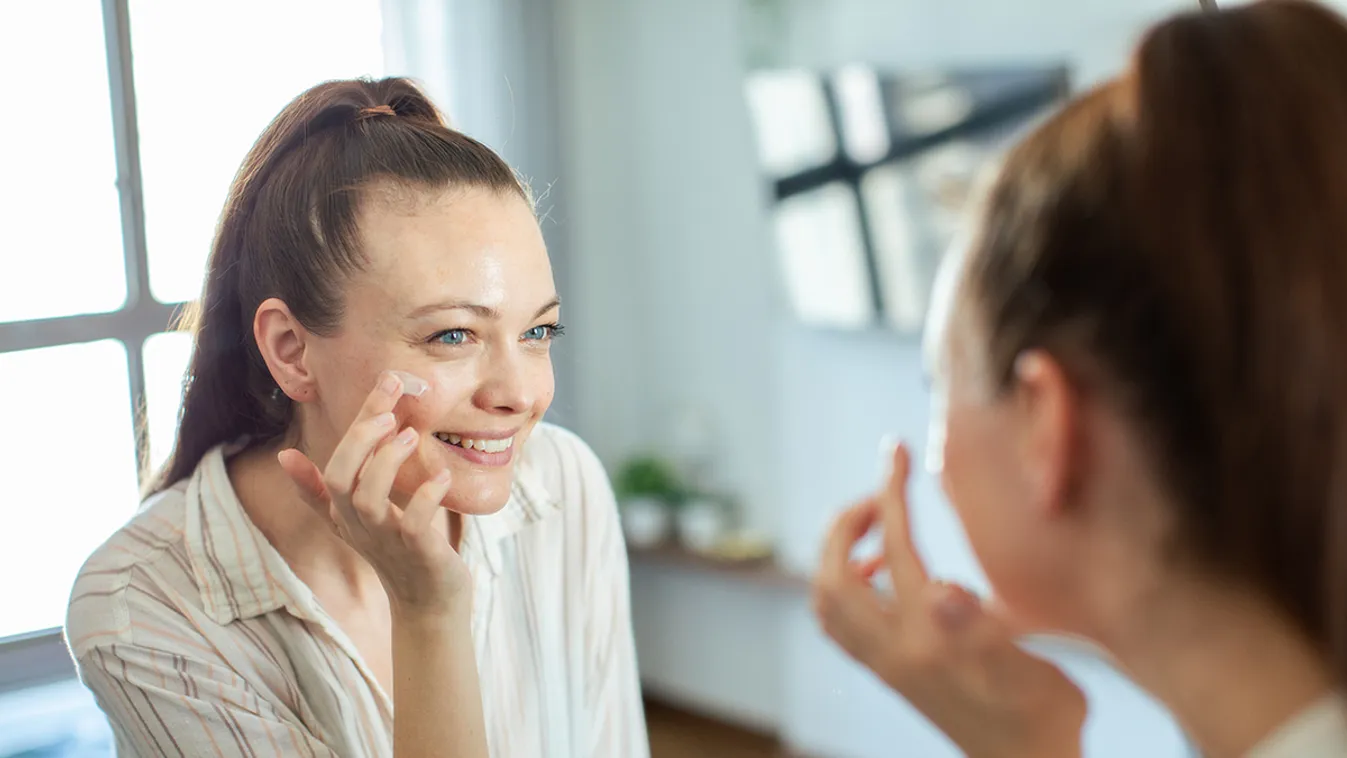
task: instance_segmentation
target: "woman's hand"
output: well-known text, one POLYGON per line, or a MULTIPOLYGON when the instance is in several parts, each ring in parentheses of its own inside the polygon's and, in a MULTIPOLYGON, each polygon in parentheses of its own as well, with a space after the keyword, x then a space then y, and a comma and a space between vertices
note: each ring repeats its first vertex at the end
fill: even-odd
POLYGON ((412 617, 435 617, 470 608, 471 584, 467 568, 444 535, 434 529, 434 519, 451 484, 447 470, 421 485, 403 510, 390 501, 389 496, 396 474, 418 445, 419 435, 411 427, 398 431, 393 410, 403 393, 403 383, 397 376, 386 372, 333 452, 324 471, 298 450, 288 449, 277 455, 281 466, 298 487, 306 502, 323 518, 331 522, 339 536, 371 564, 383 584, 395 614, 412 617))
POLYGON ((827 537, 813 593, 815 612, 828 636, 910 702, 972 758, 1077 758, 1081 753, 1081 731, 1086 712, 1085 695, 1053 665, 1016 647, 1012 629, 965 589, 930 579, 910 539, 906 492, 911 457, 904 446, 895 450, 892 470, 885 488, 840 515, 827 537), (851 559, 852 547, 878 523, 883 528, 883 555, 864 561, 851 559), (870 578, 884 567, 891 573, 893 593, 882 593, 871 586, 870 578))

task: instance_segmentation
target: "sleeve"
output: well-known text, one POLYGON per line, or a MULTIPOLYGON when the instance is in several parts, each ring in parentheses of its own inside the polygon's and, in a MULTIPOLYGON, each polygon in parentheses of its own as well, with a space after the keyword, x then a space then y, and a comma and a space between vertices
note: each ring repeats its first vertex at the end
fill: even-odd
POLYGON ((191 758, 198 756, 242 757, 291 755, 315 758, 335 758, 335 753, 303 727, 285 720, 232 670, 188 656, 152 649, 128 643, 115 643, 92 648, 78 660, 81 679, 93 694, 110 722, 121 756, 191 758))
POLYGON ((646 758, 650 755, 637 664, 631 617, 628 561, 612 487, 598 459, 588 447, 579 442, 584 504, 589 541, 584 579, 588 613, 585 624, 589 652, 586 698, 591 721, 589 756, 596 758, 646 758))

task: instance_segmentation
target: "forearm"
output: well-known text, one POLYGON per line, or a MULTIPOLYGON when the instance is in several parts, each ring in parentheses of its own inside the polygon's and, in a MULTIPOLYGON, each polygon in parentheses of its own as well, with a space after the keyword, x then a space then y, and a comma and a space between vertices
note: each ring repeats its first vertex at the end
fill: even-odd
POLYGON ((468 615, 430 619, 401 617, 395 613, 392 626, 394 679, 394 758, 418 758, 436 756, 448 758, 486 758, 488 753, 478 674, 468 615))

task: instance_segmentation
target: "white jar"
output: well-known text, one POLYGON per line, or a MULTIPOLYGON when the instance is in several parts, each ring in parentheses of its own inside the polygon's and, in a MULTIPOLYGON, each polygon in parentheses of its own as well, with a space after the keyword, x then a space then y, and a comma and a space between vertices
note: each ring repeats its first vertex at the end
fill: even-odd
POLYGON ((705 553, 714 550, 724 538, 729 525, 726 510, 720 503, 709 499, 695 499, 684 504, 678 509, 676 518, 679 537, 684 546, 695 552, 705 553))
POLYGON ((620 509, 620 518, 624 534, 628 545, 637 548, 654 546, 666 540, 670 530, 670 519, 669 508, 662 500, 652 497, 634 497, 622 501, 620 509))

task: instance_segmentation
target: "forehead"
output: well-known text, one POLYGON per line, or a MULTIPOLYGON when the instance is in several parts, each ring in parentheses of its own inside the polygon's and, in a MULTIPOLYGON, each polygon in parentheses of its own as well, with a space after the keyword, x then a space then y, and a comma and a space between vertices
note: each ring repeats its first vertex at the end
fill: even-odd
POLYGON ((931 297, 923 334, 923 361, 927 372, 934 377, 944 373, 944 364, 947 359, 948 345, 969 249, 972 241, 971 234, 964 234, 955 240, 941 260, 932 288, 931 297))
POLYGON ((530 205, 516 193, 479 188, 419 189, 381 184, 370 189, 361 208, 359 228, 366 265, 366 279, 379 289, 403 298, 420 294, 439 296, 454 294, 481 297, 483 288, 495 288, 535 297, 531 290, 552 290, 551 270, 545 245, 530 205))

